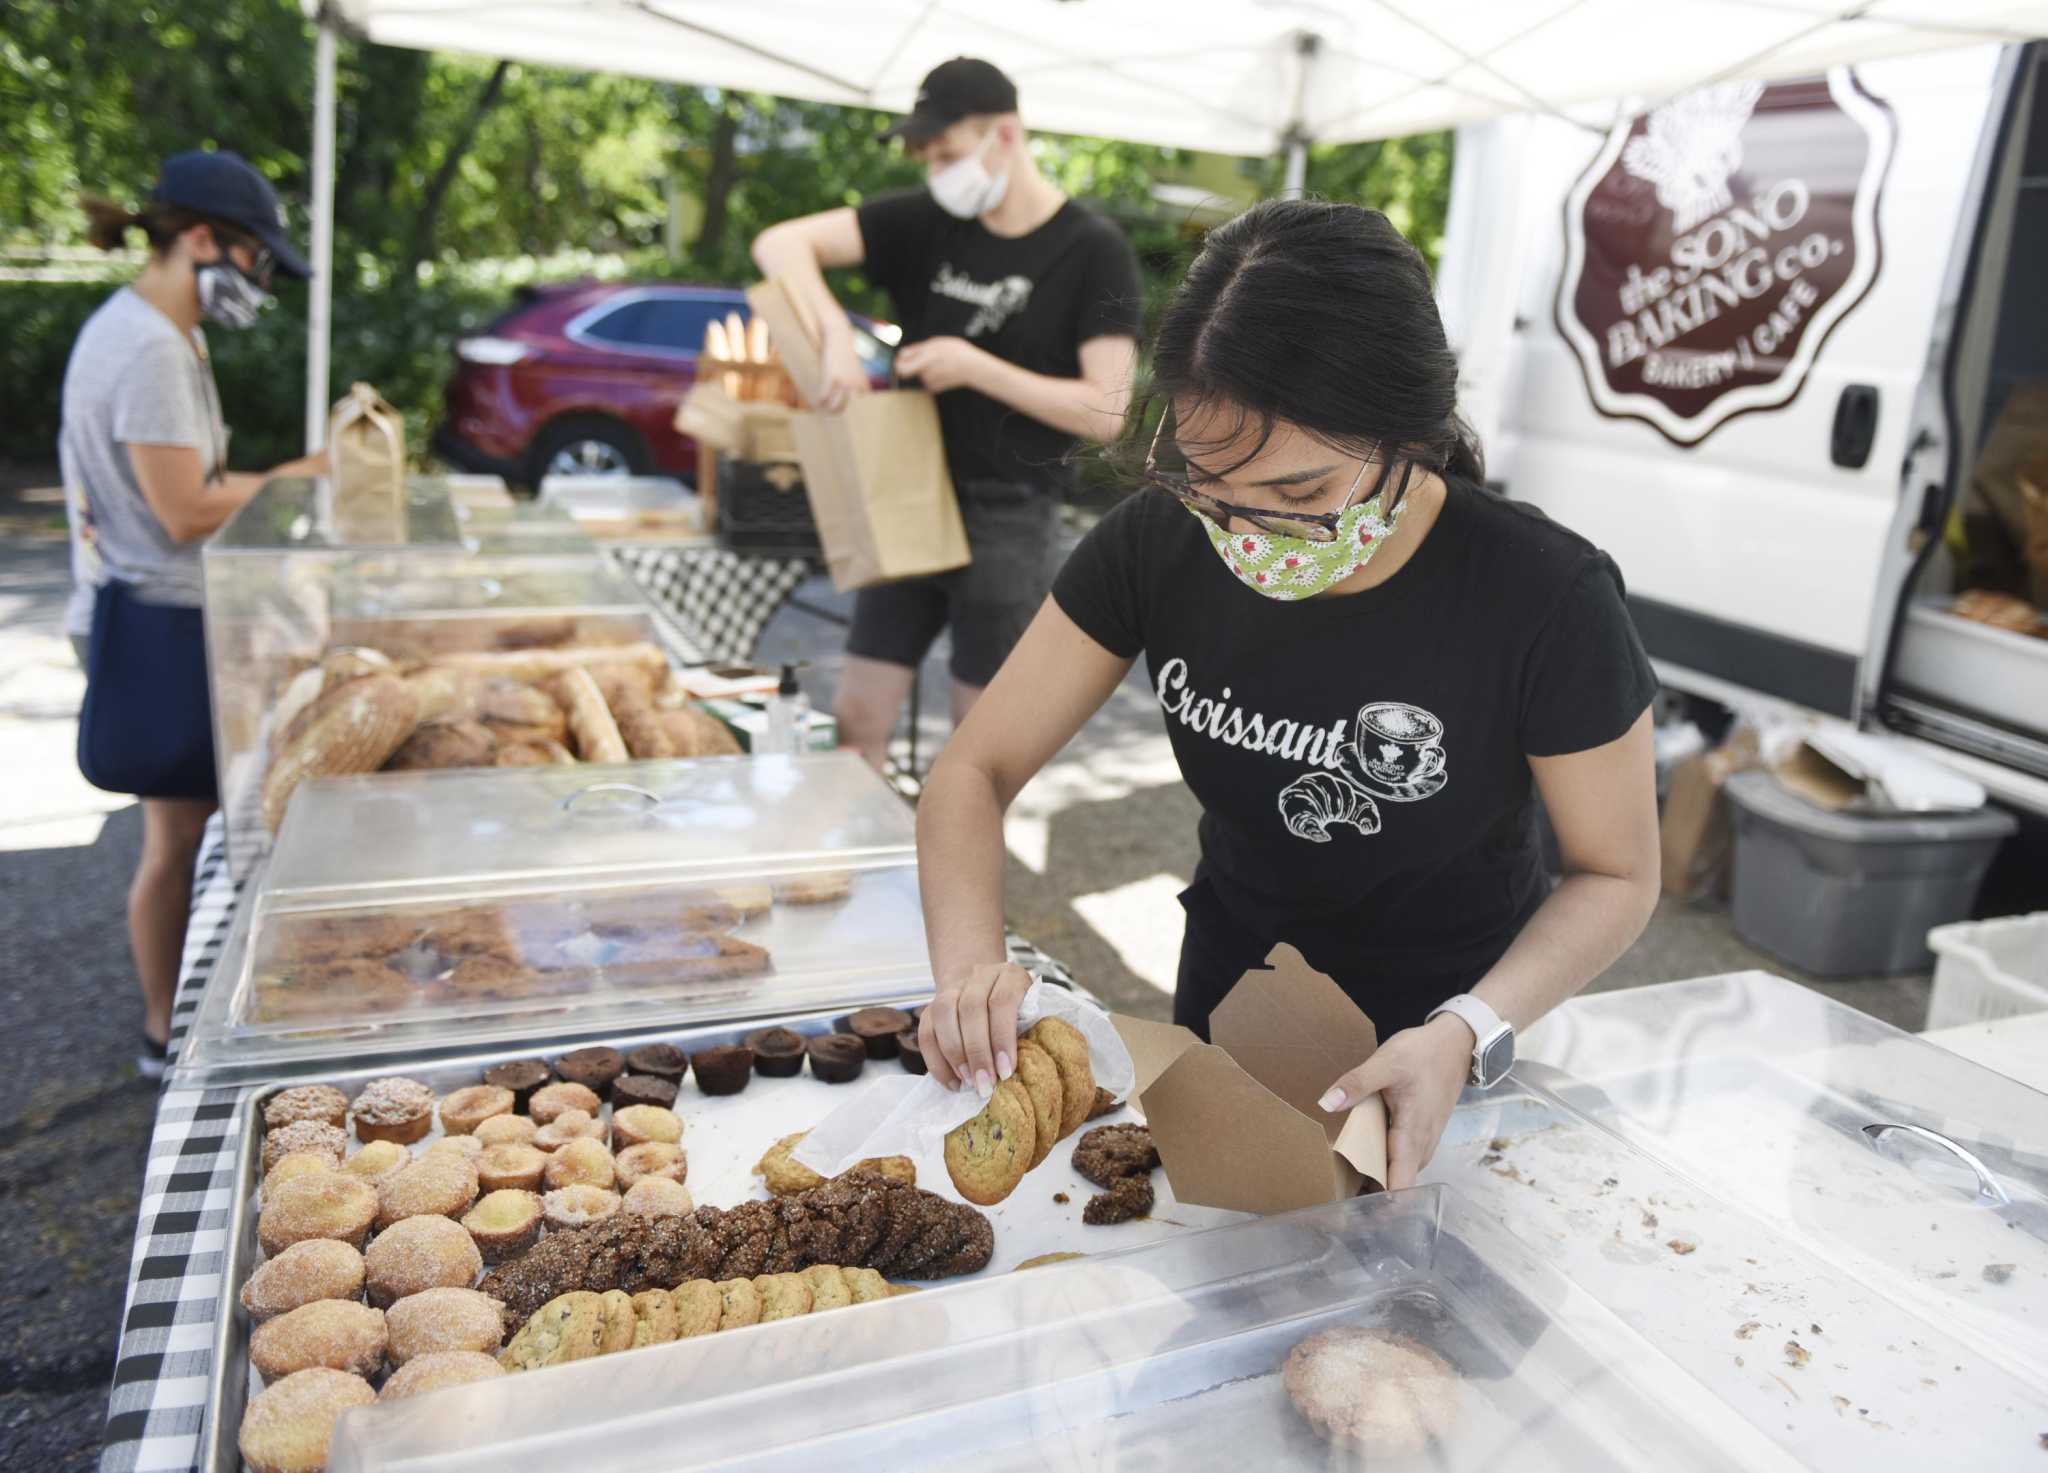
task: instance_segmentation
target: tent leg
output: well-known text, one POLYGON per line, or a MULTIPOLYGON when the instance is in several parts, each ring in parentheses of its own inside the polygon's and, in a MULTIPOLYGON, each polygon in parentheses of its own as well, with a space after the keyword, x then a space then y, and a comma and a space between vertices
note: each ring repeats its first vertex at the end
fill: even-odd
POLYGON ((311 277, 308 309, 305 444, 309 455, 324 447, 330 399, 329 387, 335 176, 336 87, 336 32, 323 18, 316 29, 314 127, 312 162, 311 277))
POLYGON ((1283 183, 1282 191, 1284 197, 1299 197, 1305 185, 1308 145, 1306 136, 1297 132, 1288 134, 1285 145, 1283 183))

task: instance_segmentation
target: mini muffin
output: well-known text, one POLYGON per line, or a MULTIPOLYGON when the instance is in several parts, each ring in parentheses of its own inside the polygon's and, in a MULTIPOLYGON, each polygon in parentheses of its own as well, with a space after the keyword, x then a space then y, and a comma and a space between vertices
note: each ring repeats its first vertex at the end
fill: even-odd
POLYGON ((552 1152, 573 1141, 583 1139, 603 1142, 606 1136, 606 1126, 591 1113, 577 1108, 563 1110, 554 1120, 536 1131, 533 1143, 537 1148, 547 1152, 552 1152))
POLYGON ((261 1211, 258 1229, 259 1242, 266 1256, 275 1257, 295 1243, 312 1239, 333 1239, 360 1248, 377 1216, 379 1193, 371 1184, 337 1171, 296 1177, 281 1184, 261 1211))
POLYGON ((466 1228, 445 1216, 423 1215, 405 1218, 378 1234, 365 1251, 366 1291, 370 1303, 381 1308, 433 1287, 471 1287, 482 1270, 481 1254, 466 1228))
POLYGON ((381 1181, 376 1190, 379 1201, 378 1222, 380 1229, 409 1217, 434 1213, 454 1219, 466 1211, 478 1196, 479 1180, 476 1166, 455 1152, 430 1151, 418 1160, 381 1181))
POLYGON ((417 1080, 394 1076, 371 1081, 357 1096, 351 1107, 351 1118, 358 1139, 366 1143, 376 1140, 387 1140, 409 1145, 425 1136, 432 1127, 435 1099, 432 1090, 417 1080))
POLYGON ((509 1144, 487 1147, 477 1163, 480 1188, 487 1193, 510 1189, 532 1191, 541 1186, 544 1170, 549 1159, 548 1154, 530 1145, 509 1144))
POLYGON ((320 1300, 351 1300, 361 1293, 365 1282, 365 1264, 361 1252, 350 1244, 332 1239, 309 1239, 293 1244, 258 1267, 244 1284, 238 1300, 257 1324, 320 1300))
POLYGON ((343 1163, 344 1172, 375 1183, 410 1164, 413 1158, 408 1147, 392 1141, 374 1141, 363 1146, 343 1163))
POLYGON ((543 1213, 546 1226, 550 1231, 567 1231, 589 1226, 602 1221, 619 1211, 622 1201, 618 1193, 597 1186, 578 1184, 548 1192, 543 1199, 543 1213))
POLYGON ((544 1183, 551 1190, 580 1184, 610 1189, 616 1178, 612 1154, 597 1140, 580 1139, 568 1142, 550 1157, 544 1170, 544 1183))
POLYGON ((513 1092, 501 1086, 482 1084, 459 1089, 440 1101, 439 1114, 444 1131, 454 1136, 469 1135, 484 1121, 495 1116, 511 1114, 515 1102, 513 1092))
POLYGON ((480 1160, 485 1147, 484 1143, 473 1135, 459 1134, 444 1136, 427 1147, 426 1154, 451 1153, 460 1156, 473 1164, 480 1160))
POLYGON ((538 1194, 530 1190, 502 1189, 488 1192, 460 1221, 476 1243, 485 1263, 495 1264, 523 1252, 538 1240, 543 1218, 542 1200, 538 1194))
POLYGON ((621 1211, 628 1214, 651 1216, 685 1216, 694 1211, 694 1201, 688 1189, 678 1182, 665 1177, 649 1176, 643 1178, 626 1191, 622 1200, 621 1211))
POLYGON ((338 1127, 321 1120, 301 1120, 267 1131, 263 1146, 263 1166, 266 1173, 281 1159, 288 1155, 304 1152, 325 1155, 333 1166, 339 1166, 346 1152, 347 1134, 338 1127))
POLYGON ((345 1125, 348 1108, 348 1098, 338 1090, 326 1085, 310 1085, 286 1089, 270 1099, 264 1107, 264 1123, 267 1129, 276 1130, 293 1123, 309 1120, 324 1122, 340 1130, 345 1125))
POLYGON ((741 1045, 715 1045, 691 1056, 691 1068, 695 1073, 699 1088, 707 1095, 719 1096, 736 1094, 742 1091, 752 1078, 754 1062, 752 1050, 741 1045))
POLYGON ((625 1069, 624 1057, 619 1050, 606 1046, 593 1046, 575 1050, 555 1060, 554 1070, 560 1080, 584 1085, 601 1099, 607 1094, 612 1083, 625 1069))
POLYGON ((350 1300, 328 1299, 305 1304, 273 1318, 253 1329, 247 1346, 250 1363, 269 1381, 317 1366, 368 1377, 381 1366, 388 1340, 383 1312, 350 1300))
POLYGON ((510 1144, 533 1145, 539 1126, 527 1115, 501 1114, 490 1117, 479 1123, 472 1135, 487 1147, 510 1144))
POLYGON ((841 1021, 844 1031, 863 1040, 869 1059, 884 1059, 897 1057, 899 1035, 911 1026, 910 1014, 900 1009, 880 1006, 860 1009, 841 1021))
POLYGON ((928 1070, 917 1028, 910 1028, 898 1036, 899 1061, 906 1072, 916 1075, 926 1075, 928 1070))
POLYGON ((280 1158, 263 1177, 260 1189, 261 1205, 269 1205, 275 1193, 285 1182, 298 1177, 332 1172, 337 1168, 334 1159, 323 1151, 296 1151, 280 1158))
POLYGON ((247 1405, 238 1434, 238 1449, 252 1473, 323 1473, 336 1421, 346 1409, 373 1404, 377 1398, 369 1383, 360 1376, 323 1368, 298 1371, 269 1385, 247 1405))
POLYGON ((595 1118, 603 1103, 594 1091, 581 1083, 562 1081, 537 1088, 531 1099, 528 1112, 538 1125, 545 1127, 567 1110, 580 1110, 595 1118))
POLYGON ((504 1337, 503 1307, 500 1302, 474 1289, 459 1287, 437 1287, 421 1291, 394 1304, 387 1314, 388 1352, 392 1364, 399 1368, 420 1355, 462 1350, 495 1355, 504 1337))
POLYGON ((674 1111, 651 1105, 635 1105, 614 1111, 611 1124, 613 1144, 621 1149, 652 1142, 679 1144, 685 1131, 681 1119, 674 1111))
POLYGON ((639 1047, 625 1056, 625 1071, 633 1075, 658 1077, 671 1083, 679 1083, 687 1071, 688 1059, 681 1049, 669 1043, 657 1043, 639 1047))
POLYGON ((515 1109, 523 1111, 528 1109, 532 1095, 554 1077, 547 1063, 537 1059, 509 1061, 484 1070, 483 1083, 509 1089, 514 1095, 515 1109))
POLYGON ((663 1142, 651 1141, 629 1147, 617 1153, 614 1162, 616 1178, 620 1187, 628 1190, 640 1180, 650 1177, 662 1177, 681 1184, 687 1180, 687 1159, 680 1147, 663 1142))
POLYGON ((673 1106, 678 1094, 678 1085, 674 1082, 651 1075, 625 1074, 613 1082, 610 1095, 614 1110, 635 1105, 650 1105, 668 1108, 673 1106))
POLYGON ((850 1083, 859 1076, 868 1057, 867 1045, 853 1034, 835 1033, 809 1038, 806 1045, 811 1072, 814 1078, 829 1084, 850 1083))
POLYGON ((435 1390, 496 1378, 508 1374, 493 1355, 467 1350, 427 1352, 410 1359, 389 1377, 378 1394, 378 1401, 389 1402, 435 1390))
POLYGON ((776 1026, 757 1030, 747 1035, 744 1041, 753 1054, 753 1066, 757 1074, 766 1077, 793 1077, 801 1071, 805 1055, 805 1036, 787 1027, 776 1026))

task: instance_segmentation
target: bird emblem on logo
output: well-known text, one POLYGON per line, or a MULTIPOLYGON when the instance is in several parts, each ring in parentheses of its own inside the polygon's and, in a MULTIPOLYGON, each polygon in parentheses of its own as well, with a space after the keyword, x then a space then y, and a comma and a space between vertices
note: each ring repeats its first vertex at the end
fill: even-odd
POLYGON ((1763 83, 1751 81, 1717 84, 1685 94, 1652 111, 1644 134, 1631 140, 1622 153, 1622 164, 1629 174, 1653 185, 1658 202, 1672 212, 1674 230, 1684 233, 1731 203, 1729 180, 1742 163, 1741 134, 1763 92, 1763 83))

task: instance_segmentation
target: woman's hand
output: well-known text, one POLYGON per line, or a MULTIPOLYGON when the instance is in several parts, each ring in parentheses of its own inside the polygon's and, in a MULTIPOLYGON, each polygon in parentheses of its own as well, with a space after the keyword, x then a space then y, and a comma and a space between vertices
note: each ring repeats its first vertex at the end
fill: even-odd
POLYGON ((1017 1009, 1032 979, 1021 966, 1009 963, 977 965, 958 982, 940 989, 920 1017, 919 1035, 929 1074, 949 1090, 970 1082, 984 1099, 990 1096, 998 1080, 1009 1078, 1015 1067, 1017 1009))
POLYGON ((1348 1109, 1375 1092, 1383 1094, 1388 1116, 1388 1178, 1384 1185, 1391 1191, 1409 1187, 1430 1160, 1470 1072, 1474 1039, 1471 1029, 1453 1015, 1443 1014, 1418 1027, 1403 1030, 1390 1037, 1366 1062, 1338 1079, 1318 1103, 1327 1113, 1348 1109))
POLYGON ((968 340, 957 336, 929 338, 904 347, 896 354, 895 365, 900 377, 917 379, 922 387, 935 394, 976 385, 980 367, 988 355, 968 340))

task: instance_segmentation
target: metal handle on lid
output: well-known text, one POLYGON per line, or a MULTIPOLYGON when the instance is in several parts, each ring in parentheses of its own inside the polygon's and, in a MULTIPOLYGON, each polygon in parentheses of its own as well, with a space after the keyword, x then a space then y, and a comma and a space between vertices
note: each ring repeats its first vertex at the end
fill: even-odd
POLYGON ((662 801, 658 795, 645 788, 625 782, 609 781, 590 784, 563 798, 559 806, 566 813, 575 814, 584 800, 596 795, 621 794, 642 800, 642 811, 650 811, 660 806, 662 801))
POLYGON ((1995 1205, 2004 1206, 2011 1202, 2010 1195, 1990 1170, 1975 1154, 1945 1135, 1922 1126, 1902 1123, 1874 1123, 1861 1128, 1873 1149, 1880 1149, 1885 1136, 1893 1132, 1899 1132, 1931 1144, 1949 1153, 1971 1169, 1977 1179, 1977 1195, 1995 1205))

